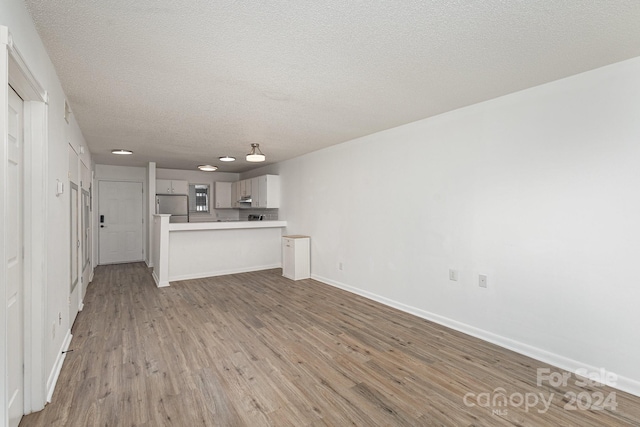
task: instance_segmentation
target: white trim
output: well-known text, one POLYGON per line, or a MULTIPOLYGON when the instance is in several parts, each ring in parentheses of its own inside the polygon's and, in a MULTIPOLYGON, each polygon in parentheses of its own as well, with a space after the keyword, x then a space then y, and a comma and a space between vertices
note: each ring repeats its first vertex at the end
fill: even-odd
POLYGON ((12 37, 7 27, 0 27, 0 43, 6 43, 9 56, 9 74, 8 81, 24 100, 25 95, 31 101, 37 101, 47 103, 48 99, 47 93, 42 87, 32 73, 23 58, 16 46, 14 45, 12 37))
POLYGON ((92 212, 96 231, 95 238, 96 245, 94 247, 96 256, 94 268, 99 265, 105 265, 123 263, 127 263, 140 262, 145 260, 146 254, 147 228, 144 222, 145 218, 145 199, 144 197, 147 185, 144 179, 134 178, 130 178, 125 177, 121 179, 103 178, 94 178, 94 182, 97 183, 92 196, 94 200, 93 201, 94 212, 92 212), (136 260, 131 260, 123 262, 113 263, 100 263, 100 230, 100 225, 99 221, 100 213, 100 208, 99 204, 100 196, 99 192, 100 182, 117 182, 140 183, 142 187, 141 199, 140 200, 142 204, 142 249, 143 253, 141 258, 136 260))
POLYGON ((69 329, 62 344, 60 351, 58 352, 58 356, 47 381, 47 403, 51 403, 57 381, 63 365, 63 363, 66 357, 66 352, 69 348, 72 337, 71 330, 69 329))
MULTIPOLYGON (((0 25, 0 84, 3 88, 0 97, 0 137, 4 143, 0 154, 0 161, 3 165, 6 152, 6 115, 8 88, 9 83, 24 101, 24 134, 25 138, 24 177, 25 190, 29 197, 25 198, 24 235, 25 259, 24 306, 24 413, 29 413, 43 408, 46 402, 45 347, 46 349, 45 327, 47 292, 47 241, 46 237, 47 217, 47 203, 46 190, 47 186, 48 128, 47 118, 48 114, 48 95, 30 70, 14 43, 8 28, 0 25)), ((0 378, 6 378, 6 312, 2 308, 0 315, 0 345, 3 349, 0 356, 0 378)), ((6 423, 6 396, 4 386, 0 391, 0 425, 6 423)), ((0 215, 0 259, 4 259, 4 229, 5 211, 3 206, 0 215)), ((0 297, 4 299, 6 269, 4 265, 0 269, 0 297)), ((0 181, 6 182, 4 166, 0 166, 0 181)), ((5 187, 0 185, 0 202, 6 197, 5 187)))
POLYGON ((152 271, 152 276, 158 288, 163 287, 169 287, 170 285, 169 281, 165 281, 161 282, 157 274, 155 268, 153 272, 152 271))
MULTIPOLYGON (((0 261, 0 301, 0 349, 0 378, 2 382, 0 389, 0 426, 8 425, 8 409, 9 397, 7 393, 6 379, 8 378, 7 365, 8 354, 7 349, 7 310, 6 301, 7 289, 6 285, 7 273, 5 244, 6 240, 5 224, 7 200, 6 181, 7 173, 6 166, 8 139, 7 121, 8 117, 8 73, 8 58, 7 49, 0 46, 0 124, 2 144, 0 148, 0 261)), ((6 38, 6 27, 0 27, 0 43, 6 38)))
POLYGON ((156 162, 149 162, 147 166, 147 193, 146 212, 147 222, 145 228, 147 232, 146 245, 146 251, 145 258, 148 268, 154 268, 154 256, 152 252, 154 246, 153 237, 154 239, 153 228, 154 223, 153 216, 156 212, 155 211, 156 183, 156 162))
POLYGON ((154 265, 152 274, 158 287, 165 287, 170 285, 168 280, 169 260, 169 233, 168 228, 170 215, 166 214, 154 214, 153 219, 153 227, 152 234, 154 235, 153 242, 154 246, 151 250, 154 258, 153 265, 154 265))
MULTIPOLYGON (((312 279, 366 298, 455 330, 483 340, 570 372, 575 372, 579 369, 586 369, 591 372, 599 372, 600 368, 526 344, 452 319, 398 302, 361 289, 350 286, 312 273, 312 279)), ((633 379, 617 375, 616 382, 607 384, 611 387, 640 397, 640 382, 633 379)))
POLYGON ((47 140, 47 122, 48 106, 42 102, 29 101, 24 103, 25 109, 25 186, 26 192, 24 221, 25 219, 25 304, 24 308, 25 320, 25 414, 44 408, 46 391, 45 376, 45 342, 47 294, 47 231, 48 223, 46 215, 47 210, 46 183, 48 171, 47 160, 48 153, 47 140))
POLYGON ((277 264, 267 265, 235 269, 212 271, 213 272, 190 274, 186 275, 176 276, 169 277, 169 282, 173 282, 177 281, 195 279, 220 276, 234 274, 267 270, 277 268, 281 268, 281 264, 279 263, 277 264))

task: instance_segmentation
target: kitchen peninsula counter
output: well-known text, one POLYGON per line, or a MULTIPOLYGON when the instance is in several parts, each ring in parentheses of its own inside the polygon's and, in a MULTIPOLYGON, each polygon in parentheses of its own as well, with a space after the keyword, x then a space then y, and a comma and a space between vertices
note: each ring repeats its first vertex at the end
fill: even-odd
POLYGON ((287 221, 274 221, 270 220, 256 221, 244 221, 239 220, 237 221, 227 221, 205 222, 175 223, 169 223, 169 231, 184 231, 207 230, 243 229, 264 228, 283 228, 287 226, 287 221))
POLYGON ((281 237, 286 226, 287 221, 229 221, 213 222, 169 223, 169 215, 154 214, 152 256, 153 277, 158 287, 169 286, 170 282, 175 281, 262 270, 281 267, 281 237))

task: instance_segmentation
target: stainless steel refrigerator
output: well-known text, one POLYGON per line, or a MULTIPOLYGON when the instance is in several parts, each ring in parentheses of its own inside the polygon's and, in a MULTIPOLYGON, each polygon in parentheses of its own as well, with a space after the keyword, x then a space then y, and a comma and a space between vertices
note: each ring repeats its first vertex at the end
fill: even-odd
POLYGON ((188 195, 156 195, 156 214, 171 214, 169 223, 180 223, 189 222, 189 212, 188 195))

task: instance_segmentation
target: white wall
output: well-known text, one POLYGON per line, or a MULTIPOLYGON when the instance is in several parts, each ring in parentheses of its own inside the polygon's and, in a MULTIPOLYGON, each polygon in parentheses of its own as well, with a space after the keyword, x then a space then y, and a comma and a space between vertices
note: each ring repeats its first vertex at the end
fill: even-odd
MULTIPOLYGON (((48 385, 52 385, 61 357, 61 353, 66 337, 70 330, 69 311, 70 267, 69 228, 69 204, 68 177, 69 165, 68 146, 86 145, 73 116, 68 125, 64 118, 64 103, 65 97, 55 71, 23 2, 19 0, 3 0, 0 4, 0 24, 8 27, 14 42, 35 78, 48 93, 47 118, 47 165, 44 194, 46 198, 38 209, 42 209, 47 219, 47 235, 41 238, 46 241, 46 270, 44 275, 46 282, 42 288, 46 290, 46 295, 34 295, 33 298, 44 298, 46 310, 43 321, 45 338, 43 355, 34 355, 34 359, 41 356, 48 385), (59 197, 56 196, 56 180, 65 183, 65 193, 59 197)), ((81 161, 91 163, 88 151, 81 161)))
POLYGON ((602 367, 622 376, 617 385, 640 395, 640 344, 637 329, 640 324, 638 266, 640 249, 640 57, 617 64, 341 144, 276 165, 243 174, 242 178, 268 173, 278 173, 283 181, 280 219, 289 221, 288 233, 310 234, 312 243, 312 274, 321 280, 353 290, 568 369, 584 366, 602 367), (478 274, 488 274, 488 289, 478 287, 478 274), (459 269, 459 282, 448 281, 449 268, 459 269))
POLYGON ((193 170, 163 169, 158 168, 156 171, 156 179, 186 180, 191 184, 208 184, 210 189, 210 213, 190 213, 190 222, 209 221, 215 221, 218 219, 238 219, 238 209, 213 209, 214 198, 215 194, 214 187, 214 182, 220 181, 223 182, 233 182, 238 180, 239 175, 235 173, 217 172, 205 172, 193 170))

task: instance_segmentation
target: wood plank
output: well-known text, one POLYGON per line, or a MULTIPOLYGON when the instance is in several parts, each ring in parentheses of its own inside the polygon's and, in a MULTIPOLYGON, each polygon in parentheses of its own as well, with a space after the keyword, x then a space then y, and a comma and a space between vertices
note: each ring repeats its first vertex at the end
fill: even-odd
POLYGON ((280 269, 177 282, 168 288, 158 289, 143 263, 98 266, 74 328, 71 349, 63 366, 52 402, 43 411, 23 417, 20 427, 47 426, 341 426, 419 425, 424 426, 575 426, 640 426, 640 398, 606 387, 578 386, 574 375, 566 386, 536 385, 537 368, 546 367, 557 373, 561 370, 478 339, 310 279, 295 281, 282 278, 280 269), (537 395, 552 402, 547 410, 540 404, 534 408, 511 405, 496 407, 469 404, 469 398, 486 392, 492 397, 502 389, 507 394, 537 395), (616 393, 617 409, 566 410, 567 393, 616 393))

